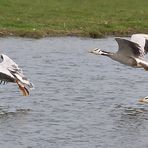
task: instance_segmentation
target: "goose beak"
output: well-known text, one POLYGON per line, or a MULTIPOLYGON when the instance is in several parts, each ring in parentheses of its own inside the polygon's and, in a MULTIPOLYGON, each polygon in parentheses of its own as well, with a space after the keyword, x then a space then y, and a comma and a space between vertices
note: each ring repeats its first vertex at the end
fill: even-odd
POLYGON ((93 53, 94 49, 90 49, 89 52, 92 53, 93 53))
POLYGON ((90 49, 89 52, 92 53, 97 50, 99 49, 97 48, 93 48, 95 49, 90 49))
POLYGON ((98 55, 100 54, 100 49, 96 48, 92 49, 88 52, 98 55))

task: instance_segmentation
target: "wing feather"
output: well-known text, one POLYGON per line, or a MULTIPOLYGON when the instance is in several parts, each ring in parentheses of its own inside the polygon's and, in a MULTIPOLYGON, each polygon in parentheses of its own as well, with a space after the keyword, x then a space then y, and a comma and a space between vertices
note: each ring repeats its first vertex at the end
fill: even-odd
POLYGON ((32 88, 33 88, 33 84, 29 82, 29 81, 24 75, 22 69, 20 69, 16 63, 11 59, 7 56, 3 54, 1 56, 2 62, 0 64, 0 80, 9 82, 13 82, 17 83, 20 90, 24 96, 28 96, 29 94, 29 92, 27 88, 26 87, 26 86, 32 88))
POLYGON ((138 46, 140 45, 136 43, 126 39, 120 38, 115 38, 116 42, 117 40, 118 46, 119 44, 118 54, 122 54, 130 56, 139 57, 143 57, 144 56, 144 52, 142 51, 140 46, 138 46))
POLYGON ((147 40, 146 38, 145 43, 144 49, 146 54, 148 53, 148 38, 147 40))

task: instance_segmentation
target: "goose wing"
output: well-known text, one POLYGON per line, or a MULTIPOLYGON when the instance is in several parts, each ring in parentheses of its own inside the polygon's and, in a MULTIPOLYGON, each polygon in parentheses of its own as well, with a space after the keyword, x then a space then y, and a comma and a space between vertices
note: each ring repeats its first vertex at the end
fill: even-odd
POLYGON ((136 43, 139 44, 139 45, 145 54, 147 54, 148 52, 148 35, 146 34, 133 34, 131 37, 131 41, 136 43))
POLYGON ((22 71, 14 61, 4 54, 1 54, 2 64, 1 62, 1 67, 6 70, 9 71, 13 76, 13 72, 16 73, 18 73, 23 76, 23 72, 22 71))
POLYGON ((119 48, 117 53, 120 54, 122 54, 128 56, 133 56, 138 58, 139 57, 143 58, 144 54, 145 54, 140 45, 139 44, 129 40, 121 38, 115 38, 116 42, 117 41, 119 48))
POLYGON ((3 68, 4 69, 9 70, 7 71, 11 73, 9 75, 11 74, 14 78, 15 79, 21 83, 22 85, 26 85, 31 88, 33 88, 32 82, 31 84, 28 79, 24 76, 22 69, 20 69, 16 63, 11 59, 7 56, 3 54, 2 53, 1 57, 3 61, 2 61, 1 65, 3 68))
POLYGON ((30 83, 28 79, 24 76, 22 69, 20 69, 16 63, 11 59, 7 56, 3 54, 3 56, 2 54, 4 61, 3 59, 3 63, 6 67, 7 65, 7 68, 15 78, 16 78, 22 83, 28 85, 31 89, 33 87, 32 83, 30 83))
POLYGON ((31 84, 28 79, 24 76, 22 71, 14 61, 7 56, 3 54, 1 56, 2 62, 0 64, 0 78, 2 81, 15 82, 16 82, 20 90, 24 96, 28 96, 29 94, 29 92, 27 88, 25 87, 27 86, 31 88, 33 88, 32 82, 31 84))
POLYGON ((11 64, 6 60, 5 62, 3 55, 3 53, 0 57, 2 60, 2 62, 0 64, 0 80, 6 82, 14 82, 15 80, 14 76, 13 76, 9 70, 7 68, 11 66, 11 64))

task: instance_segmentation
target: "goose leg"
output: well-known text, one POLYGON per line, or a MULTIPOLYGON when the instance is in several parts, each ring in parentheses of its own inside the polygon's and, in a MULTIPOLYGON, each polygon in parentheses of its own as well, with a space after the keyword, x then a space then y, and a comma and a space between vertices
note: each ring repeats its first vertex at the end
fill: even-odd
POLYGON ((16 82, 18 85, 21 92, 22 92, 23 96, 28 96, 29 95, 29 91, 27 89, 23 84, 19 83, 19 81, 16 81, 16 82))
POLYGON ((138 64, 142 66, 140 67, 143 67, 147 72, 148 70, 148 63, 147 63, 144 61, 139 61, 138 64))

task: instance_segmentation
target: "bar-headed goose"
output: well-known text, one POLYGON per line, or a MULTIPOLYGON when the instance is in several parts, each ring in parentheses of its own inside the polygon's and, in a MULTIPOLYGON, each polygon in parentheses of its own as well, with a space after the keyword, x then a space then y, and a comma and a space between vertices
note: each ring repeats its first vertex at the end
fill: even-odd
POLYGON ((147 63, 144 59, 144 55, 148 52, 148 35, 146 34, 134 34, 130 37, 132 38, 129 40, 122 38, 116 37, 115 39, 117 42, 119 47, 117 52, 115 53, 105 51, 98 48, 91 50, 91 53, 98 55, 102 55, 110 57, 110 58, 123 64, 137 68, 145 68, 143 69, 148 70, 148 61, 147 63))

